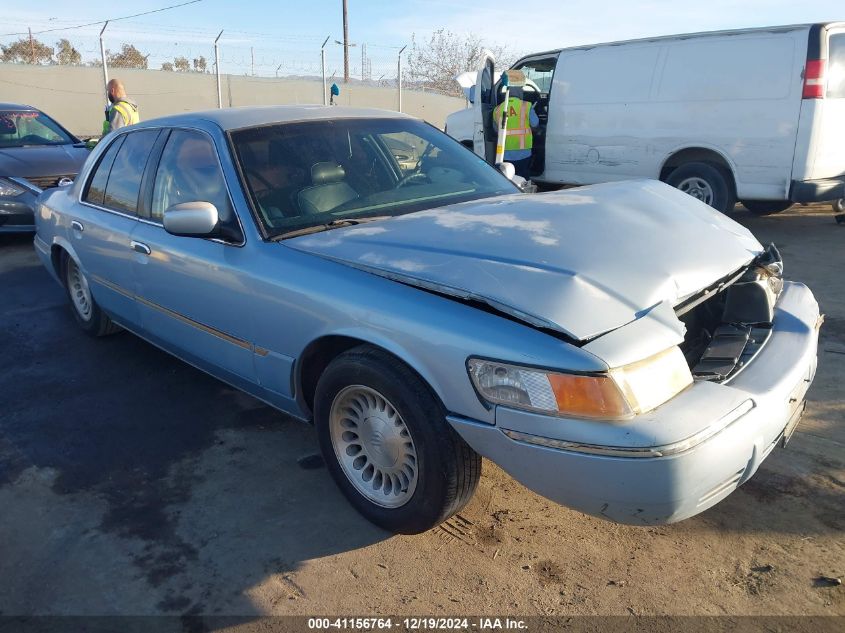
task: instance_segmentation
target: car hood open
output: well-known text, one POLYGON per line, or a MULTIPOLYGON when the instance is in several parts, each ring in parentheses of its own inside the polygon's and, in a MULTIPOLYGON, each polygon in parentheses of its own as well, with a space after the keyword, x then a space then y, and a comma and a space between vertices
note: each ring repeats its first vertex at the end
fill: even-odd
POLYGON ((516 194, 437 208, 358 226, 343 228, 285 240, 285 245, 405 283, 455 297, 482 302, 532 325, 555 330, 575 340, 586 341, 634 321, 662 304, 676 304, 749 263, 763 248, 751 233, 742 226, 687 195, 660 182, 643 180, 609 183, 544 194, 516 194))

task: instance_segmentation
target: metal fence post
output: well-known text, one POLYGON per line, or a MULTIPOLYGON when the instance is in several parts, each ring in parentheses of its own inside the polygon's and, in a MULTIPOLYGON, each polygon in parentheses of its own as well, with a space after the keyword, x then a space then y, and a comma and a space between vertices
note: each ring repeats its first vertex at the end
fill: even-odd
POLYGON ((398 98, 398 111, 402 113, 402 53, 407 47, 407 45, 401 48, 398 53, 397 72, 398 98))
POLYGON ((216 73, 217 98, 218 108, 222 108, 221 76, 219 57, 219 48, 218 43, 221 36, 222 36, 223 30, 221 30, 214 42, 215 65, 216 73))
POLYGON ((108 85, 109 77, 108 79, 107 61, 106 56, 103 36, 109 21, 106 21, 100 32, 99 38, 101 57, 103 69, 104 89, 106 93, 106 99, 108 103, 108 85))
POLYGON ((323 106, 328 105, 327 86, 326 74, 325 51, 325 47, 327 43, 331 36, 328 36, 324 41, 321 48, 321 66, 323 89, 323 106))

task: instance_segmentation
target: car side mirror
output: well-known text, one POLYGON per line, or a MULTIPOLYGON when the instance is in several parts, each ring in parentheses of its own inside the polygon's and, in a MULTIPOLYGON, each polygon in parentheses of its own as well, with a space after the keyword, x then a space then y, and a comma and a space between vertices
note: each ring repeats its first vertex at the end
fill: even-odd
POLYGON ((475 100, 476 91, 476 87, 477 86, 473 85, 469 87, 469 88, 467 97, 469 102, 473 104, 474 104, 475 100))
POLYGON ((509 162, 502 162, 497 165, 500 172, 507 178, 512 181, 513 181, 516 176, 515 168, 513 164, 509 162))
POLYGON ((176 204, 166 209, 163 215, 163 224, 166 231, 174 235, 189 237, 209 237, 217 231, 219 223, 218 211, 214 204, 204 201, 195 201, 176 204))

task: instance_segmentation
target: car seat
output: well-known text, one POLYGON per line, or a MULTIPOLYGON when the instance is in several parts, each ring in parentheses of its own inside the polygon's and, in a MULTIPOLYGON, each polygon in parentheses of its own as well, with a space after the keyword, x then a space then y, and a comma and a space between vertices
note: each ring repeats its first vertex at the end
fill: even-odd
POLYGON ((332 162, 320 162, 313 165, 311 169, 311 176, 312 186, 302 189, 297 196, 298 205, 302 215, 308 215, 325 213, 358 197, 357 193, 345 180, 346 174, 343 166, 332 162))

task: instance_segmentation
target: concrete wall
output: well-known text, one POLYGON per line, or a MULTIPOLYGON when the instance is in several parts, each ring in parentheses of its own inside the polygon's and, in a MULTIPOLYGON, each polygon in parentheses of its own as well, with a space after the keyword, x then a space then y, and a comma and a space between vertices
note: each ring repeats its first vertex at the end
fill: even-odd
MULTIPOLYGON (((21 64, 0 64, 0 102, 24 103, 42 109, 78 135, 95 135, 100 133, 105 102, 102 72, 99 68, 63 66, 33 66, 21 64)), ((130 97, 136 100, 143 120, 174 113, 211 109, 217 106, 216 80, 214 75, 169 72, 150 70, 110 69, 110 77, 119 77, 125 84, 130 97)), ((318 81, 296 80, 224 75, 221 82, 223 106, 322 103, 322 83, 318 81)), ((464 99, 404 90, 403 95, 403 110, 442 128, 448 114, 465 106, 464 99)), ((397 110, 398 97, 396 88, 381 88, 350 84, 341 86, 341 95, 336 100, 337 104, 397 110)))

